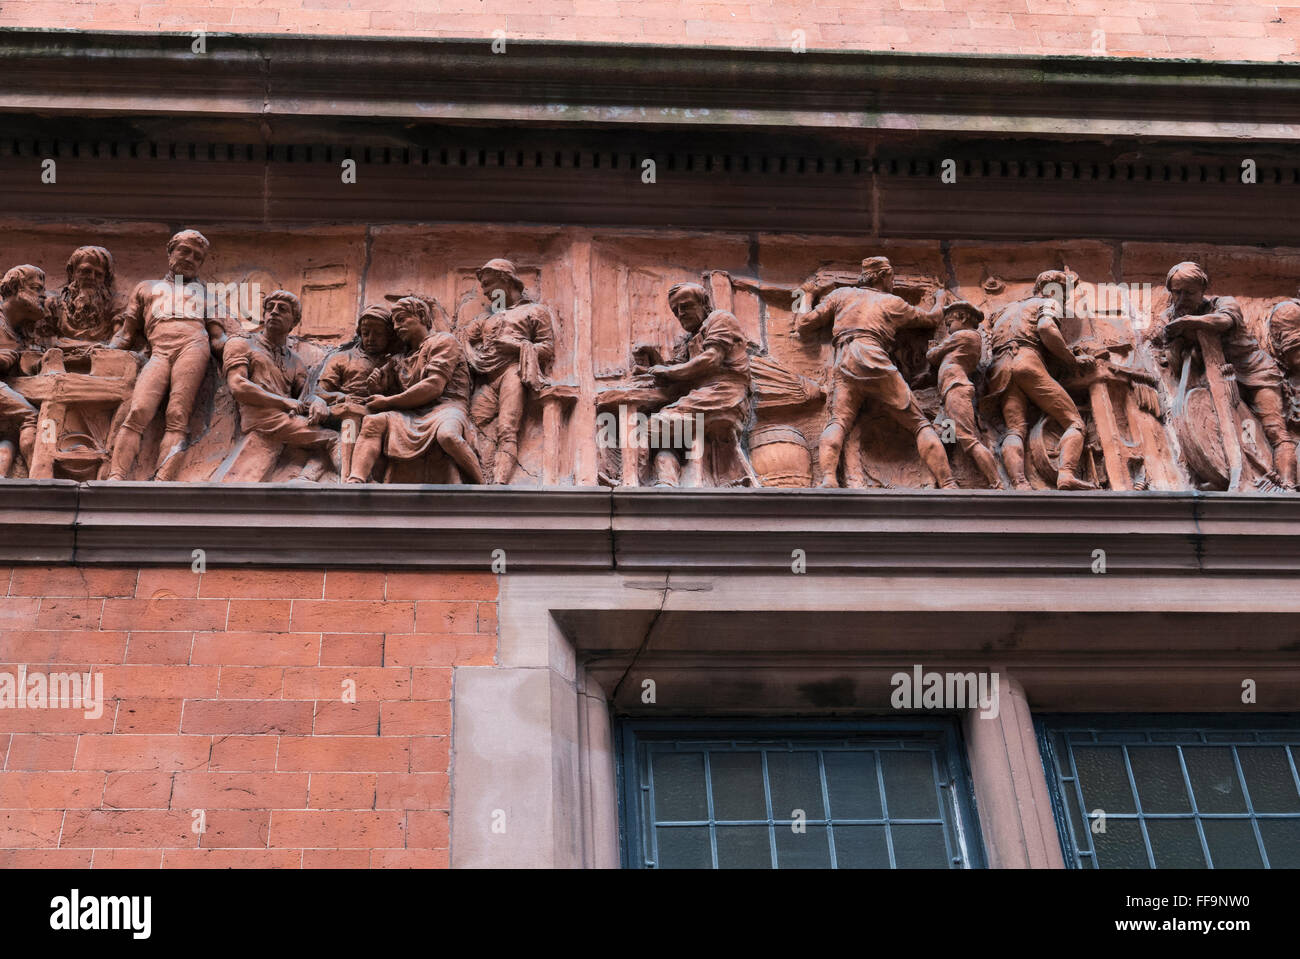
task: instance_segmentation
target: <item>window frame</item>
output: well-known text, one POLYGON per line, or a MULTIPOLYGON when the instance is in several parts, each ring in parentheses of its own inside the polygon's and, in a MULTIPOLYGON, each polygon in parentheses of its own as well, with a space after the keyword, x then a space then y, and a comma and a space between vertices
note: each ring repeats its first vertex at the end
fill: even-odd
MULTIPOLYGON (((1300 712, 1221 713, 1051 713, 1034 716, 1034 725, 1059 841, 1066 868, 1084 871, 1099 871, 1103 868, 1095 865, 1090 869, 1082 864, 1059 775, 1060 763, 1050 734, 1074 729, 1111 732, 1171 732, 1176 731, 1230 733, 1234 731, 1247 732, 1270 732, 1294 729, 1300 738, 1300 712)), ((1244 819, 1254 824, 1257 814, 1249 803, 1244 819)), ((1240 743, 1206 743, 1210 745, 1239 746, 1240 743)), ((1192 821, 1200 822, 1200 813, 1189 814, 1192 821)), ((1267 850, 1261 853, 1262 861, 1267 862, 1267 850)), ((1080 810, 1086 822, 1088 810, 1080 810)))
POLYGON ((618 800, 620 866, 625 869, 646 869, 641 851, 645 828, 640 801, 631 792, 640 784, 636 774, 638 744, 648 741, 714 740, 758 738, 817 739, 921 733, 935 737, 953 784, 952 808, 957 821, 947 825, 962 856, 961 869, 987 869, 987 858, 979 822, 973 781, 960 722, 956 715, 942 713, 932 718, 823 719, 758 717, 720 720, 707 718, 646 719, 639 717, 615 717, 616 781, 618 800))

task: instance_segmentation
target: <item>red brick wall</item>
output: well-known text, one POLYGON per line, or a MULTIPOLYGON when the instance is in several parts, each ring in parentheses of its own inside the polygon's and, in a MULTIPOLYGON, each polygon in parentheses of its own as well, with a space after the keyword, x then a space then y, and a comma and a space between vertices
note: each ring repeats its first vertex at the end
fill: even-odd
POLYGON ((1166 0, 877 0, 867 3, 850 0, 753 0, 711 3, 704 0, 343 0, 194 0, 142 2, 135 0, 5 0, 0 5, 0 25, 97 30, 143 30, 460 37, 490 37, 493 30, 505 29, 507 38, 776 47, 791 48, 793 30, 802 30, 808 48, 1071 55, 1092 54, 1095 30, 1104 31, 1106 52, 1113 55, 1235 60, 1295 60, 1300 32, 1300 5, 1166 0))
POLYGON ((449 751, 453 665, 493 663, 496 650, 496 582, 490 574, 240 570, 15 567, 0 574, 0 671, 103 671, 106 706, 96 721, 77 709, 0 709, 0 867, 446 866, 449 858, 449 751), (355 679, 356 703, 343 702, 343 679, 355 679), (206 831, 191 831, 197 809, 205 810, 206 831))

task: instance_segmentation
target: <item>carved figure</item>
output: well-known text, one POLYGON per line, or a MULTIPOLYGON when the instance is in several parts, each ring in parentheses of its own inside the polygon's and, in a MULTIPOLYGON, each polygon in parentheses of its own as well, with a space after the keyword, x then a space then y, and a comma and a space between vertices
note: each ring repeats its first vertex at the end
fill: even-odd
MULTIPOLYGON (((45 273, 37 267, 26 264, 9 269, 0 280, 0 376, 18 372, 20 355, 25 346, 27 332, 35 328, 45 316, 45 273)), ((32 462, 37 430, 37 410, 29 401, 6 383, 0 382, 0 418, 7 430, 16 425, 18 430, 18 445, 29 468, 32 462)), ((8 477, 13 464, 14 444, 7 436, 0 444, 0 477, 8 477)))
POLYGON ((486 447, 492 461, 492 482, 499 484, 508 483, 517 463, 519 434, 528 393, 540 391, 545 384, 544 374, 554 356, 554 319, 548 306, 525 299, 524 285, 511 261, 499 258, 490 260, 476 271, 480 287, 491 309, 470 322, 464 337, 468 363, 481 381, 474 393, 470 408, 474 423, 489 437, 489 426, 495 418, 495 440, 486 447))
POLYGON ((320 480, 328 461, 339 470, 339 433, 320 425, 328 415, 328 409, 323 401, 307 393, 308 367, 287 343, 288 336, 301 320, 302 308, 298 297, 289 291, 276 290, 262 300, 262 328, 251 335, 231 337, 226 344, 223 355, 223 368, 231 394, 239 405, 241 424, 245 432, 255 433, 268 442, 309 451, 308 460, 297 479, 312 482, 320 480))
POLYGON ((66 348, 109 343, 120 324, 114 290, 114 262, 111 253, 104 247, 88 245, 75 249, 66 263, 66 283, 52 303, 55 326, 56 345, 66 348))
POLYGON ((1295 489, 1297 474, 1296 444, 1286 429, 1282 392, 1283 376, 1281 368, 1247 329, 1240 306, 1231 296, 1206 297, 1210 277, 1196 262, 1184 261, 1171 268, 1164 282, 1171 298, 1164 314, 1163 336, 1168 347, 1171 367, 1176 370, 1191 363, 1190 345, 1198 349, 1203 361, 1205 380, 1211 395, 1229 470, 1228 490, 1238 490, 1243 469, 1243 452, 1235 410, 1238 391, 1254 410, 1273 449, 1274 466, 1282 488, 1295 489))
POLYGON ((408 352, 392 357, 369 375, 366 386, 374 395, 366 404, 367 415, 363 419, 347 483, 366 483, 381 453, 392 460, 414 460, 424 457, 437 446, 452 460, 462 480, 481 485, 483 476, 473 443, 474 429, 469 417, 470 373, 461 344, 452 333, 433 330, 433 313, 428 303, 418 297, 406 297, 393 304, 392 320, 408 352))
POLYGON ((209 305, 197 278, 210 246, 208 240, 195 230, 184 230, 174 235, 167 244, 168 270, 163 280, 140 282, 131 295, 120 327, 109 347, 126 349, 143 329, 151 355, 136 380, 127 414, 116 437, 109 479, 125 479, 138 454, 141 437, 166 396, 165 431, 159 449, 156 476, 165 479, 172 478, 187 438, 189 420, 211 356, 220 356, 225 340, 225 326, 209 305))
POLYGON ((899 332, 910 328, 933 329, 938 323, 949 294, 944 290, 936 290, 934 305, 926 311, 893 294, 893 268, 886 256, 863 259, 858 287, 840 287, 826 294, 813 309, 796 317, 795 336, 802 337, 832 322, 835 353, 828 419, 819 444, 819 464, 823 473, 821 487, 837 487, 839 467, 844 444, 865 400, 877 401, 888 415, 914 435, 920 457, 941 488, 956 488, 942 443, 891 356, 899 332))
POLYGON ((1094 489, 1093 484, 1077 475, 1085 441, 1084 421, 1074 400, 1048 370, 1047 359, 1052 356, 1072 373, 1081 375, 1094 366, 1093 357, 1069 349, 1057 321, 1063 314, 1063 296, 1070 279, 1063 271, 1051 270, 1038 274, 1031 297, 1008 304, 994 317, 991 333, 993 356, 983 410, 999 408, 1008 433, 1002 443, 1002 460, 1014 489, 1031 490, 1025 471, 1025 444, 1029 431, 1029 410, 1034 406, 1061 427, 1060 462, 1055 485, 1062 490, 1094 489), (1047 295, 1052 289, 1061 291, 1060 296, 1047 295))
POLYGON ((710 310, 707 291, 697 283, 678 283, 668 290, 669 307, 689 337, 679 346, 673 365, 655 364, 646 371, 659 387, 675 398, 652 413, 649 433, 661 441, 654 460, 656 485, 703 486, 704 459, 709 458, 716 485, 761 485, 739 442, 750 415, 750 366, 746 338, 737 318, 727 310, 710 310), (686 438, 693 448, 678 451, 662 441, 670 437, 686 438), (687 475, 683 479, 679 454, 686 457, 687 475))
POLYGON ((944 412, 952 424, 958 445, 968 454, 979 470, 989 488, 1004 489, 994 456, 981 440, 975 418, 975 386, 972 378, 979 364, 982 350, 982 339, 978 329, 984 319, 983 311, 966 301, 955 301, 944 307, 944 317, 948 324, 948 335, 927 351, 926 358, 930 365, 936 368, 938 388, 944 412))

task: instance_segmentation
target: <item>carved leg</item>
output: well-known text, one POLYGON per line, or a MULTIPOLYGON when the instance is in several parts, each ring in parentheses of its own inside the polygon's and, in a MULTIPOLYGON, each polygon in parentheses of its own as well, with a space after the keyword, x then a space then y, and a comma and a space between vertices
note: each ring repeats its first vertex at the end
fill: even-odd
POLYGON ((1002 454, 1003 462, 1014 489, 1019 490, 1028 490, 1032 489, 1027 479, 1025 471, 1025 465, 1024 440, 1018 435, 1013 433, 1007 435, 1002 442, 1002 454))
POLYGON ((387 421, 383 414, 365 416, 361 425, 360 434, 353 451, 350 472, 346 480, 349 484, 358 484, 368 482, 382 448, 387 429, 387 421))
POLYGON ((1082 429, 1072 427, 1063 433, 1060 443, 1060 468, 1058 472, 1057 488, 1061 490, 1088 490, 1097 488, 1092 483, 1077 477, 1076 473, 1080 462, 1085 439, 1082 429))
POLYGON ((845 429, 837 423, 831 421, 824 430, 820 437, 818 459, 822 474, 822 479, 819 485, 824 488, 838 488, 838 470, 846 433, 845 429))
POLYGON ((439 445, 455 464, 463 480, 473 484, 483 485, 484 480, 477 454, 466 440, 460 426, 451 422, 439 428, 437 438, 439 445))
POLYGON ((916 440, 918 452, 923 462, 934 478, 939 488, 948 489, 958 488, 949 465, 945 448, 933 426, 928 425, 916 434, 916 440))
MULTIPOLYGON (((67 410, 65 404, 48 401, 42 404, 38 423, 39 429, 30 429, 30 443, 26 435, 20 436, 20 445, 28 462, 29 476, 34 479, 52 478, 54 474, 54 460, 58 436, 62 433, 67 410)), ((24 429, 23 433, 27 434, 29 430, 24 429)))
POLYGON ((10 439, 0 441, 0 478, 9 478, 10 476, 14 457, 16 450, 15 445, 10 439))

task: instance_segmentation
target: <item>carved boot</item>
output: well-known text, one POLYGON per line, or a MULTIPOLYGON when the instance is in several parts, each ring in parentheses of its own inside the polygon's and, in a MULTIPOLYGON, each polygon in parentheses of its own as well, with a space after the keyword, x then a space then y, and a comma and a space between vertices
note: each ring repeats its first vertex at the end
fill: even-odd
POLYGON ((1277 444, 1275 455, 1275 464, 1282 486, 1289 491, 1295 491, 1297 482, 1297 446, 1295 442, 1282 442, 1277 444))
POLYGON ((1061 462, 1056 485, 1058 490, 1088 490, 1097 489, 1094 484, 1077 476, 1076 471, 1082 454, 1084 438, 1079 429, 1071 428, 1063 433, 1060 443, 1060 458, 1061 462))
POLYGON ((497 485, 508 485, 516 463, 516 457, 513 449, 502 449, 495 454, 493 482, 497 485))

